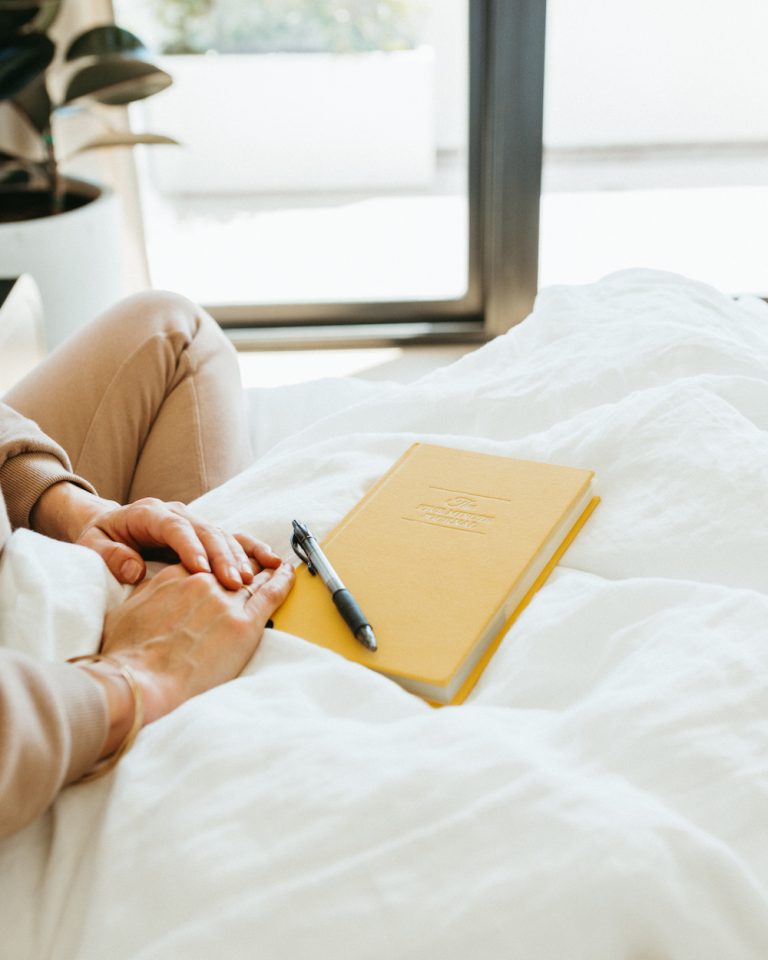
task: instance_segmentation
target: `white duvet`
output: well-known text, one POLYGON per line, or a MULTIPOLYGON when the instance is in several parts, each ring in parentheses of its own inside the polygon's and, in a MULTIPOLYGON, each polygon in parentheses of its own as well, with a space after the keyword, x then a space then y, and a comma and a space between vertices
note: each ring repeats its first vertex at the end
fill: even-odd
MULTIPOLYGON (((547 288, 524 324, 457 363, 407 386, 392 385, 282 441, 244 473, 197 502, 201 514, 262 536, 287 556, 290 518, 300 515, 324 534, 414 439, 596 469, 602 503, 548 582, 512 629, 465 706, 435 711, 382 677, 294 637, 269 630, 243 677, 194 700, 147 729, 111 777, 66 790, 46 818, 0 846, 0 957, 132 960, 390 958, 613 960, 766 958, 768 948, 768 307, 754 299, 735 300, 672 274, 626 270, 591 286, 547 288)), ((3 639, 45 656, 66 656, 95 646, 103 608, 122 594, 87 551, 15 533, 0 566, 3 639)))

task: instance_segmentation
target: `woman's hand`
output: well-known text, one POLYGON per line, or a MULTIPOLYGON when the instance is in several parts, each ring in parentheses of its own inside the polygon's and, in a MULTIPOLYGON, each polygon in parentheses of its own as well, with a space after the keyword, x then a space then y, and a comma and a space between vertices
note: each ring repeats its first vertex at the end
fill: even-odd
POLYGON ((115 505, 88 523, 74 541, 98 552, 117 579, 127 583, 137 583, 145 577, 146 566, 140 550, 170 548, 189 573, 213 573, 223 586, 235 589, 254 579, 253 561, 257 571, 278 568, 281 559, 265 544, 244 534, 233 534, 197 519, 182 503, 168 503, 152 498, 146 498, 124 506, 115 505))
POLYGON ((223 586, 234 589, 254 579, 253 563, 258 571, 277 568, 281 561, 265 543, 243 534, 233 534, 199 520, 183 504, 145 498, 124 506, 98 497, 70 483, 63 482, 53 486, 43 494, 32 512, 33 528, 47 535, 84 545, 99 553, 115 577, 123 583, 136 584, 147 574, 143 551, 172 551, 189 573, 213 573, 223 586))
POLYGON ((128 663, 139 676, 144 696, 147 723, 167 713, 191 697, 237 676, 256 651, 267 621, 286 597, 294 581, 293 567, 283 562, 276 570, 263 570, 256 575, 247 590, 226 591, 211 574, 189 574, 181 565, 173 565, 160 572, 138 591, 106 615, 100 652, 128 663))
MULTIPOLYGON (((146 724, 162 716, 190 698, 237 676, 252 657, 261 639, 266 622, 287 596, 294 582, 293 566, 283 562, 277 569, 265 569, 257 573, 247 590, 228 591, 210 574, 190 574, 180 565, 169 566, 106 615, 101 652, 132 667, 142 689, 146 724)), ((108 756, 122 741, 132 722, 133 703, 125 684, 108 663, 100 662, 84 667, 103 683, 106 691, 110 715, 110 733, 101 755, 108 756)))

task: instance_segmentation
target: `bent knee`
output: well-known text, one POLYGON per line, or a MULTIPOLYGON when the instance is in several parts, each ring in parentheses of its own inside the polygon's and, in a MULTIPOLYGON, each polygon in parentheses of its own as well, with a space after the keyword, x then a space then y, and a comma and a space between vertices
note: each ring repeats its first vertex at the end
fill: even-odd
POLYGON ((152 291, 139 292, 117 303, 106 315, 114 322, 129 325, 132 329, 146 337, 158 334, 182 333, 188 338, 193 337, 199 326, 200 317, 206 315, 200 306, 182 295, 169 291, 152 291))
POLYGON ((92 332, 99 328, 101 334, 119 342, 125 348, 131 346, 135 347, 155 336, 166 337, 187 345, 203 330, 209 335, 219 336, 226 340, 219 326, 200 305, 178 293, 161 290, 150 290, 134 294, 121 300, 99 317, 91 327, 92 332))

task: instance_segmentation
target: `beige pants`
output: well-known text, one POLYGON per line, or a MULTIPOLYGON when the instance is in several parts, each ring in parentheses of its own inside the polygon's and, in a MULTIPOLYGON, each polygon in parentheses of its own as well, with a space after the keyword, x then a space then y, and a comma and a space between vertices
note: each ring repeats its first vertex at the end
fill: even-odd
POLYGON ((236 352, 215 322, 199 307, 176 294, 151 292, 123 300, 63 344, 4 396, 5 402, 36 423, 68 452, 75 472, 91 482, 101 496, 124 503, 146 496, 189 502, 243 469, 251 459, 236 352))

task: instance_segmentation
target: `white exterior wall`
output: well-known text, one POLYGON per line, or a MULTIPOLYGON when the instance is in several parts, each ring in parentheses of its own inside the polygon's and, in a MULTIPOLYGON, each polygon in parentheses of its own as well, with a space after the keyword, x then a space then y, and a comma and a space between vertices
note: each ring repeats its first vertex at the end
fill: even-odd
MULTIPOLYGON (((545 91, 545 144, 551 148, 593 147, 689 143, 732 143, 768 141, 768 0, 605 0, 547 0, 547 69, 545 91)), ((454 150, 466 143, 468 47, 468 4, 478 0, 431 0, 422 41, 436 49, 436 141, 438 149, 454 150)))
POLYGON ((548 0, 548 67, 545 100, 545 143, 550 147, 561 147, 710 142, 768 141, 768 2, 764 0, 613 0, 548 0))

